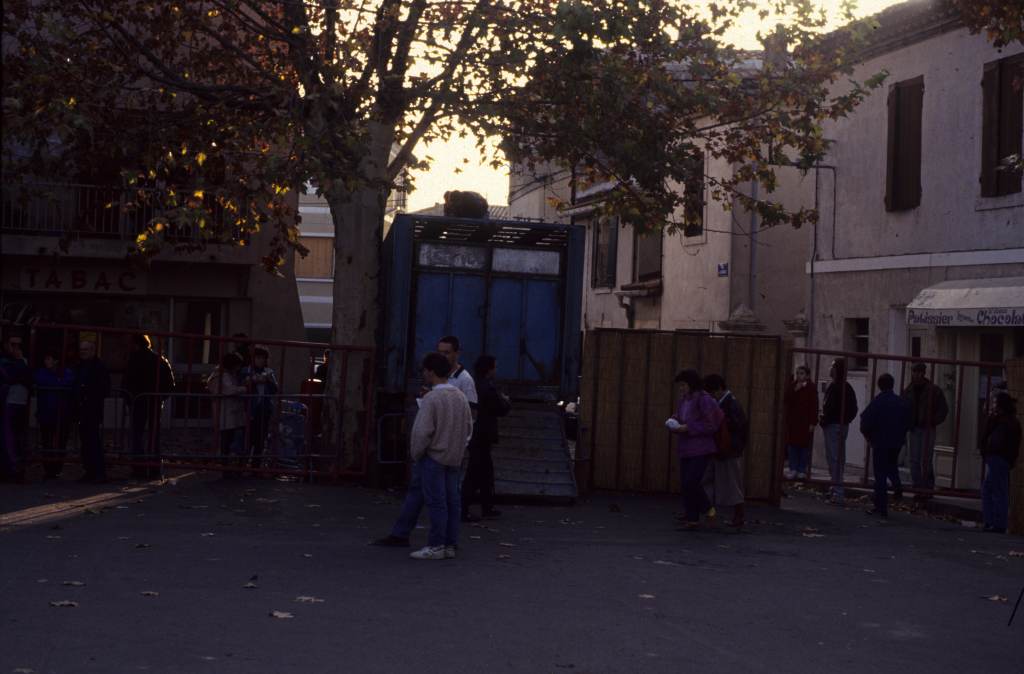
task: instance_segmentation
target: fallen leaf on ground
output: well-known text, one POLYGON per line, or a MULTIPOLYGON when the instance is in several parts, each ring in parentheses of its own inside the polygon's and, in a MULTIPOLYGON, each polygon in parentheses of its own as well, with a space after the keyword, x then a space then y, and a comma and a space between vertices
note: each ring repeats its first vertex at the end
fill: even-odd
POLYGON ((204 532, 200 535, 203 537, 211 537, 215 535, 215 533, 213 532, 204 532))
POLYGON ((253 582, 247 582, 244 586, 243 584, 243 589, 256 589, 259 587, 253 582))
POLYGON ((294 617, 292 613, 283 611, 272 610, 269 615, 274 618, 281 619, 290 619, 294 617))
POLYGON ((306 596, 297 596, 294 601, 300 603, 324 603, 324 599, 311 596, 306 596))
POLYGON ((481 536, 477 535, 470 535, 469 538, 473 540, 481 540, 481 536))
POLYGON ((146 543, 137 543, 134 547, 137 549, 145 549, 153 547, 150 544, 146 543))
POLYGON ((673 566, 678 565, 674 562, 663 560, 655 560, 653 563, 657 565, 666 565, 673 566))
POLYGON ((313 556, 312 554, 308 553, 303 553, 303 557, 306 558, 312 558, 313 556))
POLYGON ((280 499, 272 499, 259 497, 254 500, 258 503, 262 503, 269 504, 278 503, 280 499))
POLYGON ((355 520, 364 521, 367 519, 363 516, 356 516, 355 520))
POLYGON ((318 504, 306 504, 305 508, 319 508, 322 507, 318 504))
POLYGON ((656 598, 655 597, 655 595, 651 594, 640 594, 639 593, 638 598, 647 600, 656 598))
POLYGON ((46 538, 52 540, 57 540, 61 539, 61 535, 47 535, 46 538))
POLYGON ((496 559, 511 559, 512 557, 511 555, 507 554, 499 554, 496 559))
POLYGON ((12 670, 13 674, 34 674, 35 670, 28 668, 16 668, 12 670))
POLYGON ((86 586, 84 582, 76 580, 66 580, 61 583, 65 586, 75 587, 79 587, 86 586))
POLYGON ((1024 558, 1024 551, 1022 551, 1012 550, 1008 553, 1010 557, 1020 557, 1024 558))
POLYGON ((804 532, 803 531, 802 536, 808 538, 821 538, 825 537, 823 534, 804 532))
POLYGON ((507 547, 511 548, 512 547, 516 547, 516 544, 507 542, 499 542, 499 546, 503 547, 507 547))
POLYGON ((41 584, 43 583, 47 583, 48 581, 49 580, 45 578, 41 578, 36 580, 36 582, 41 584))
POLYGON ((965 520, 961 520, 961 526, 965 527, 966 528, 976 528, 977 526, 977 522, 965 520))
POLYGON ((155 597, 159 596, 159 593, 155 591, 143 591, 140 593, 142 596, 151 597, 155 597))
POLYGON ((637 555, 632 557, 635 560, 641 560, 646 559, 642 556, 637 555))
POLYGON ((999 595, 993 595, 989 596, 985 596, 981 598, 983 598, 995 602, 1000 602, 1004 603, 1008 601, 1007 597, 999 595))
POLYGON ((51 601, 50 604, 51 607, 66 607, 71 608, 78 607, 78 602, 69 600, 61 600, 59 601, 51 601))
POLYGON ((130 540, 130 537, 128 536, 119 536, 118 535, 117 540, 130 540))
POLYGON ((877 572, 873 569, 865 568, 862 570, 866 573, 875 573, 877 572))

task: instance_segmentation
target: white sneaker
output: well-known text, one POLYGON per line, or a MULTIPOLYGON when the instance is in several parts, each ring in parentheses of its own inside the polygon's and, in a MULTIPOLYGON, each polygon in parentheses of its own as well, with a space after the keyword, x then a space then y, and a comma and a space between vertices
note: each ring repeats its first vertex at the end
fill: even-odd
POLYGON ((791 480, 795 478, 796 473, 792 470, 786 467, 783 472, 784 479, 791 480))
POLYGON ((457 551, 457 546, 444 546, 444 559, 452 559, 456 557, 457 551))
POLYGON ((429 560, 444 560, 446 556, 445 546, 426 546, 412 553, 409 556, 414 559, 429 560))

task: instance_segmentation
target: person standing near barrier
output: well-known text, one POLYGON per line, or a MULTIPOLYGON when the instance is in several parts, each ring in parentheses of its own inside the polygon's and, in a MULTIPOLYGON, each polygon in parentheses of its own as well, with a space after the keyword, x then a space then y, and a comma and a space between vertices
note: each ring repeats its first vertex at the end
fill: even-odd
POLYGON ((910 405, 894 392, 895 381, 891 374, 885 373, 880 376, 877 381, 879 393, 868 405, 862 413, 860 419, 860 431, 871 446, 874 475, 874 505, 866 512, 886 518, 888 513, 887 481, 891 480, 897 495, 902 491, 898 469, 898 458, 910 426, 910 405))
POLYGON ((478 396, 474 380, 470 373, 459 363, 460 351, 460 340, 455 336, 449 335, 441 338, 437 346, 437 352, 444 356, 449 363, 450 371, 448 382, 463 392, 471 408, 475 411, 478 404, 478 396))
POLYGON ((10 333, 3 343, 3 352, 0 356, 0 367, 4 368, 8 381, 8 388, 3 413, 6 422, 8 438, 10 444, 3 469, 5 475, 17 482, 23 482, 25 478, 25 464, 28 453, 29 400, 32 383, 32 372, 23 353, 23 337, 17 333, 10 333))
MULTIPOLYGON (((213 406, 215 422, 219 431, 219 436, 221 459, 226 463, 231 463, 231 454, 240 453, 247 419, 245 402, 242 397, 247 391, 247 387, 239 381, 239 376, 243 362, 237 352, 227 352, 222 356, 220 364, 209 377, 206 382, 208 390, 216 396, 213 406)), ((227 471, 224 477, 235 477, 234 473, 227 471)))
POLYGON ((430 517, 428 545, 410 555, 415 559, 434 560, 455 558, 460 525, 461 501, 459 490, 460 467, 473 426, 471 411, 462 391, 449 382, 450 364, 446 357, 438 353, 430 353, 422 361, 423 378, 430 390, 422 399, 410 435, 410 454, 413 461, 412 475, 400 515, 388 536, 374 541, 374 545, 393 547, 409 547, 409 535, 415 527, 422 507, 426 504, 430 517))
POLYGON ((844 489, 843 485, 846 455, 846 444, 850 423, 856 418, 858 410, 856 394, 846 379, 846 362, 841 359, 834 359, 831 365, 830 372, 831 381, 826 389, 821 420, 832 484, 830 491, 830 501, 839 505, 844 504, 844 489))
POLYGON ((1016 400, 1004 391, 999 391, 995 397, 984 429, 981 451, 985 467, 985 474, 981 490, 982 496, 984 531, 994 533, 1005 533, 1008 525, 1009 495, 1009 483, 1010 473, 1018 459, 1022 435, 1021 425, 1017 417, 1016 400))
POLYGON ((279 391, 278 384, 274 370, 268 366, 269 350, 263 346, 257 346, 253 348, 252 365, 243 368, 241 372, 242 381, 249 389, 253 396, 250 409, 251 427, 251 435, 250 442, 252 449, 251 467, 256 468, 260 466, 271 421, 274 411, 274 397, 279 391))
POLYGON ((82 462, 85 473, 80 482, 106 482, 106 476, 102 431, 105 401, 111 392, 110 377, 105 364, 98 358, 96 344, 89 341, 81 341, 79 351, 80 361, 74 371, 73 396, 79 428, 82 462))
POLYGON ((701 515, 705 515, 710 519, 715 517, 715 511, 703 486, 704 477, 713 456, 717 452, 714 436, 725 417, 718 404, 703 388, 700 376, 695 370, 685 369, 676 376, 675 381, 679 386, 680 397, 675 414, 666 421, 666 427, 677 436, 677 451, 680 461, 681 494, 684 508, 684 530, 691 530, 699 527, 701 515))
POLYGON ((718 404, 724 416, 723 422, 728 430, 728 447, 716 446, 717 450, 709 464, 704 479, 704 485, 710 500, 716 508, 729 507, 733 508, 733 517, 728 526, 740 528, 744 525, 745 501, 743 479, 743 453, 749 443, 749 420, 742 407, 728 388, 723 377, 717 374, 711 374, 704 378, 704 388, 718 404))
MULTIPOLYGON (((944 422, 948 415, 948 408, 945 396, 940 388, 932 383, 926 376, 927 366, 922 362, 915 362, 911 368, 911 382, 902 393, 902 397, 910 404, 912 413, 912 420, 909 435, 909 458, 913 488, 923 490, 933 490, 935 485, 934 466, 934 449, 936 441, 936 428, 944 422)), ((915 500, 924 500, 929 498, 929 494, 915 494, 915 500)))
POLYGON ((47 350, 43 358, 44 367, 37 370, 34 375, 36 390, 36 416, 39 427, 40 442, 44 458, 44 474, 46 478, 51 479, 59 477, 62 471, 71 424, 71 407, 70 403, 71 391, 74 380, 73 372, 68 368, 60 368, 58 354, 47 350))
MULTIPOLYGON (((138 334, 131 337, 131 353, 128 360, 124 380, 124 384, 130 396, 129 405, 131 415, 133 460, 139 462, 160 462, 159 423, 164 397, 175 389, 173 370, 166 358, 152 350, 152 341, 148 335, 138 334)), ((159 479, 162 471, 159 467, 149 468, 137 465, 132 467, 132 477, 139 479, 159 479)))
POLYGON ((819 405, 817 392, 814 384, 810 379, 810 369, 805 365, 801 365, 796 368, 795 377, 786 388, 784 395, 784 404, 786 443, 788 465, 784 471, 784 479, 805 479, 810 475, 814 430, 819 418, 819 405))
POLYGON ((493 507, 494 491, 494 469, 491 451, 492 445, 498 441, 498 418, 507 415, 511 408, 510 400, 498 391, 494 382, 497 364, 495 356, 481 355, 474 365, 474 381, 478 395, 477 415, 468 449, 469 456, 468 465, 462 488, 462 522, 474 521, 470 513, 470 506, 479 494, 482 517, 486 519, 498 518, 501 513, 493 507))

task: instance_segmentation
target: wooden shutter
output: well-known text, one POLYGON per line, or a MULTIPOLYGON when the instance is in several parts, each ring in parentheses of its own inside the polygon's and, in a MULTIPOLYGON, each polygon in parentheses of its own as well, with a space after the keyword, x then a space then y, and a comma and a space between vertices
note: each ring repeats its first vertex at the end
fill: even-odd
POLYGON ((334 256, 333 239, 328 237, 301 237, 300 241, 309 251, 305 258, 296 255, 295 272, 297 278, 305 278, 326 279, 333 278, 333 266, 334 256))
POLYGON ((893 85, 889 91, 887 101, 888 120, 887 127, 886 166, 885 201, 886 211, 895 211, 896 183, 897 130, 899 89, 898 85, 893 85))
POLYGON ((982 163, 980 179, 982 197, 988 197, 996 196, 998 190, 997 186, 996 167, 998 163, 999 95, 999 61, 984 64, 982 84, 983 111, 982 118, 982 163))
POLYGON ((895 84, 890 91, 888 106, 887 171, 886 182, 886 209, 892 211, 912 209, 920 205, 921 195, 921 164, 923 97, 924 85, 923 76, 895 84))
MULTIPOLYGON (((1019 78, 1024 79, 1024 59, 1011 57, 1000 62, 999 75, 999 116, 997 158, 997 164, 1010 155, 1019 155, 1022 150, 1021 137, 1024 118, 1024 100, 1021 89, 1014 89, 1014 80, 1019 78)), ((1006 195, 1021 192, 1021 172, 1017 171, 996 170, 997 195, 1006 195)))

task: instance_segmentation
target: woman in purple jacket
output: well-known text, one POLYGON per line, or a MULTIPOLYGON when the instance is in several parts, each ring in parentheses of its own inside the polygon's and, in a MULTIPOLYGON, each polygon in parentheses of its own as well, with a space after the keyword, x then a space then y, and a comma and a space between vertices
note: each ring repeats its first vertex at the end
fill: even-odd
POLYGON ((700 516, 712 510, 712 506, 702 486, 702 481, 709 463, 717 450, 714 436, 724 416, 717 402, 703 390, 701 377, 695 370, 687 369, 680 372, 675 379, 679 386, 680 399, 675 414, 666 421, 666 425, 677 438, 677 451, 680 461, 681 490, 685 514, 684 529, 693 529, 699 526, 700 516))

